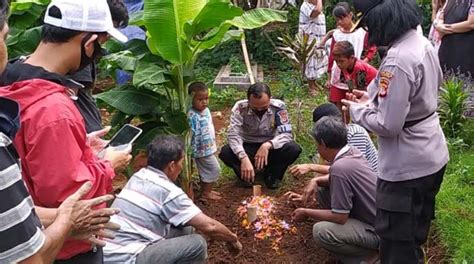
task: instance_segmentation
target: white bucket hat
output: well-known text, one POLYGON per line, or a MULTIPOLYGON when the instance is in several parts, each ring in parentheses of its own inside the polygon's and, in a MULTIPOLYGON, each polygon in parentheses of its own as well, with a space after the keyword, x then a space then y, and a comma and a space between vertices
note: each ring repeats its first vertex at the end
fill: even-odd
POLYGON ((58 27, 73 30, 84 32, 91 32, 98 33, 107 32, 112 37, 121 42, 127 42, 128 38, 114 27, 109 7, 106 0, 52 0, 47 9, 44 20, 44 23, 58 27), (49 13, 51 7, 55 7, 59 9, 61 13, 61 18, 51 17, 49 13))

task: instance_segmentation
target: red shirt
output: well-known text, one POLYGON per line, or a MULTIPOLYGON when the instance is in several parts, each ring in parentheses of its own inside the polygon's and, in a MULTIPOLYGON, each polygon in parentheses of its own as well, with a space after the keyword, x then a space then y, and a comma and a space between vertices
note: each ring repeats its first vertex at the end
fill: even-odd
POLYGON ((356 59, 355 65, 350 73, 346 70, 342 70, 342 74, 345 80, 344 81, 349 87, 349 89, 367 90, 368 85, 376 76, 378 72, 377 69, 362 60, 356 59))

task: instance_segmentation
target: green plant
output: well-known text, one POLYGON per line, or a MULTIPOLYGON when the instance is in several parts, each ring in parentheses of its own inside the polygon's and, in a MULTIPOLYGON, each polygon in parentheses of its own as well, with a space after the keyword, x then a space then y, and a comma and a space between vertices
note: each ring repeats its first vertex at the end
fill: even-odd
POLYGON ((466 118, 464 115, 467 109, 467 100, 468 96, 466 89, 470 82, 464 80, 460 77, 453 74, 447 77, 443 83, 441 90, 439 110, 441 125, 447 137, 452 138, 457 138, 462 134, 464 125, 466 118))
MULTIPOLYGON (((146 43, 149 50, 141 54, 135 54, 132 86, 117 87, 97 97, 120 111, 122 120, 135 116, 147 122, 156 134, 164 130, 182 136, 185 140, 187 149, 186 153, 189 153, 190 134, 186 119, 186 114, 189 103, 187 84, 194 79, 194 66, 199 54, 206 50, 211 49, 220 43, 243 36, 242 32, 231 28, 250 29, 260 27, 272 21, 285 21, 285 12, 266 9, 256 9, 245 12, 240 8, 233 5, 227 0, 144 0, 145 5, 142 18, 138 17, 134 19, 134 23, 144 26, 147 31, 147 39, 146 43)), ((186 189, 191 181, 190 155, 185 155, 185 164, 183 174, 183 187, 186 189)))
POLYGON ((210 95, 210 106, 211 110, 220 110, 227 107, 232 107, 236 100, 236 98, 245 98, 245 94, 243 91, 239 91, 233 87, 228 87, 224 89, 212 89, 210 95))
POLYGON ((306 67, 311 57, 318 55, 315 47, 317 43, 316 39, 309 40, 309 35, 305 34, 298 34, 294 37, 287 34, 285 34, 278 38, 283 46, 278 47, 279 52, 285 56, 290 62, 296 71, 297 70, 299 73, 299 78, 302 84, 305 79, 306 79, 305 74, 306 67))
POLYGON ((228 65, 231 67, 231 71, 234 73, 246 73, 247 70, 245 64, 242 59, 242 56, 236 55, 232 55, 229 59, 228 65))
MULTIPOLYGON (((450 152, 450 159, 439 194, 437 196, 436 226, 439 231, 443 243, 446 247, 450 263, 473 263, 474 259, 474 244, 472 243, 474 236, 474 150, 466 145, 459 139, 448 139, 448 144, 450 152)), ((472 120, 468 122, 474 123, 472 120)))
POLYGON ((42 22, 41 18, 50 0, 13 0, 10 4, 10 12, 9 23, 10 31, 6 43, 10 59, 29 54, 36 48, 40 40, 42 22))

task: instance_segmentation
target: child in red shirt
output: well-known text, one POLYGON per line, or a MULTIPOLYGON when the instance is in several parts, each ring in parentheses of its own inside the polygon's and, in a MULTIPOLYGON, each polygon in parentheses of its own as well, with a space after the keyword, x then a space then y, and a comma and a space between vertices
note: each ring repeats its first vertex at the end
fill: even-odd
POLYGON ((358 59, 354 56, 354 50, 352 44, 348 41, 341 41, 336 43, 335 43, 333 52, 334 56, 334 60, 342 72, 341 77, 341 81, 347 84, 350 92, 354 89, 362 90, 366 90, 369 83, 376 77, 378 70, 366 62, 362 60, 358 59))
MULTIPOLYGON (((336 89, 340 93, 339 97, 342 99, 345 98, 346 92, 350 92, 354 89, 366 91, 368 86, 372 80, 376 77, 378 70, 363 60, 357 59, 354 55, 354 49, 352 44, 348 41, 340 41, 335 44, 333 49, 334 61, 340 69, 341 73, 340 82, 347 84, 348 90, 336 89)), ((349 116, 344 112, 344 117, 349 121, 349 116)))

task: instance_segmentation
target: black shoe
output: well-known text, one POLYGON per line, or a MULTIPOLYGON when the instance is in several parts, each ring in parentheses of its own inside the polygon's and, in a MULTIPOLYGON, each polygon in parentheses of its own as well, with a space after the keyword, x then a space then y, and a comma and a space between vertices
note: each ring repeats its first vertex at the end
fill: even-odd
POLYGON ((267 188, 271 189, 275 189, 279 188, 280 184, 280 179, 276 179, 272 177, 269 177, 265 179, 265 183, 267 187, 267 188))

